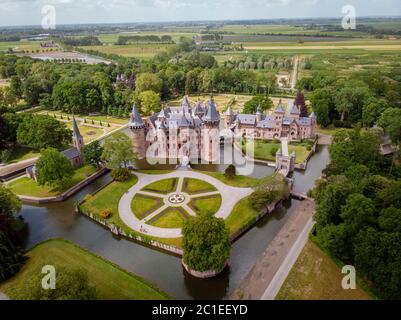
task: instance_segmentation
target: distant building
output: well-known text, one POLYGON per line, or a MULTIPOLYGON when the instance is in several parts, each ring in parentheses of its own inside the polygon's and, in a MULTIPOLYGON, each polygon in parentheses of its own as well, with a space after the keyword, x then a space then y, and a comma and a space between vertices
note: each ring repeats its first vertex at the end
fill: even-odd
POLYGON ((133 106, 129 127, 131 129, 133 149, 139 158, 149 157, 171 159, 182 159, 185 157, 192 159, 202 159, 211 162, 217 160, 219 156, 220 144, 219 128, 220 120, 220 116, 218 112, 213 98, 205 105, 199 101, 192 107, 187 96, 185 96, 180 107, 168 107, 164 108, 157 114, 149 117, 145 122, 141 117, 136 106, 133 106))
MULTIPOLYGON (((74 114, 72 118, 73 122, 73 132, 72 136, 73 142, 73 147, 66 150, 62 152, 65 157, 70 160, 72 167, 79 167, 83 165, 83 156, 82 156, 84 145, 84 141, 82 136, 80 133, 74 114)), ((32 165, 26 169, 26 175, 33 180, 37 181, 37 170, 36 165, 32 165)))
POLYGON ((300 117, 300 111, 299 107, 293 104, 289 106, 289 114, 287 115, 285 109, 280 99, 280 102, 272 113, 267 115, 263 113, 261 109, 258 107, 256 114, 235 114, 231 108, 229 107, 225 113, 225 127, 245 137, 260 139, 279 139, 283 137, 287 137, 291 140, 308 139, 315 137, 316 117, 313 112, 309 117, 300 117))

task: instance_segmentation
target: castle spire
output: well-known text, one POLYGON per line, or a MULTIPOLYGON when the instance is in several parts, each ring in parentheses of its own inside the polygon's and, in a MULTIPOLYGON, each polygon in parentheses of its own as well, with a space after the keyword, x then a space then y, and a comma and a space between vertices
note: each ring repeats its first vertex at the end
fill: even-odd
POLYGON ((72 113, 72 119, 73 137, 73 144, 76 149, 80 152, 83 150, 84 146, 83 138, 79 130, 77 122, 75 118, 74 113, 72 113))
POLYGON ((203 119, 206 122, 217 122, 220 120, 220 116, 216 109, 216 106, 212 95, 211 97, 207 111, 207 112, 203 119))
POLYGON ((133 105, 132 112, 130 122, 129 124, 130 128, 142 128, 146 125, 145 124, 140 115, 137 107, 134 103, 133 105))

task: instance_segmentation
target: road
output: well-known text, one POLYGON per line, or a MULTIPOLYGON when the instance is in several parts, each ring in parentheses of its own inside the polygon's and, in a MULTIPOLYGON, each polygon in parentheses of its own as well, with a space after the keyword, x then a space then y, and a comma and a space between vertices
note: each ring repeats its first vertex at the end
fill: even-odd
POLYGON ((244 299, 250 300, 263 299, 274 299, 299 255, 308 237, 309 232, 313 225, 312 219, 315 209, 315 204, 312 199, 302 201, 267 248, 264 253, 255 264, 246 276, 230 298, 235 300, 244 299))
POLYGON ((291 78, 291 89, 294 90, 296 86, 297 82, 298 71, 299 59, 297 55, 294 59, 294 64, 292 73, 291 78))
POLYGON ((283 284, 286 279, 308 240, 309 234, 313 227, 314 223, 313 219, 310 218, 296 241, 282 264, 265 291, 262 296, 260 300, 274 300, 283 284))

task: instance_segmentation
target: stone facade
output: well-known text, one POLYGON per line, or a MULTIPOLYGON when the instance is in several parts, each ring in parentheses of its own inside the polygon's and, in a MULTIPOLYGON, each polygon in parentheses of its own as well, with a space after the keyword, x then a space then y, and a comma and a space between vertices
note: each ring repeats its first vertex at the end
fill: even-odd
POLYGON ((285 109, 280 100, 279 104, 271 114, 264 114, 259 107, 256 114, 235 114, 230 107, 228 108, 225 114, 225 127, 230 129, 239 134, 245 137, 259 139, 279 139, 283 137, 287 137, 291 140, 310 139, 315 137, 316 117, 313 112, 309 117, 300 117, 300 108, 292 103, 289 107, 289 114, 287 115, 285 109))
POLYGON ((220 147, 220 135, 219 131, 220 117, 213 98, 212 97, 205 107, 199 100, 193 107, 187 96, 183 100, 180 107, 168 107, 164 108, 157 114, 155 114, 144 121, 141 117, 136 106, 133 106, 129 127, 131 129, 133 150, 140 159, 146 158, 179 159, 187 158, 194 159, 200 159, 210 162, 218 160, 220 147))

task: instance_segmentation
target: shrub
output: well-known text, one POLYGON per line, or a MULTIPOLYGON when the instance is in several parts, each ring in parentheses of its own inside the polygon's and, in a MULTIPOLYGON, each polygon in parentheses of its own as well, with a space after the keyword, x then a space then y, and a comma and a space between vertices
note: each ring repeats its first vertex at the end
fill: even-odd
POLYGON ((124 168, 120 168, 112 171, 110 175, 115 180, 121 182, 127 181, 130 177, 131 175, 128 169, 124 168))
POLYGON ((278 152, 279 148, 277 147, 273 147, 270 152, 273 157, 275 157, 277 152, 278 152))
POLYGON ((235 177, 236 175, 236 169, 234 165, 230 164, 226 169, 224 174, 226 178, 231 179, 235 177))
POLYGON ((306 148, 307 151, 311 151, 312 150, 312 146, 308 145, 306 148))
POLYGON ((106 210, 102 210, 100 213, 101 218, 105 219, 109 219, 112 215, 113 214, 111 209, 105 209, 106 210))

